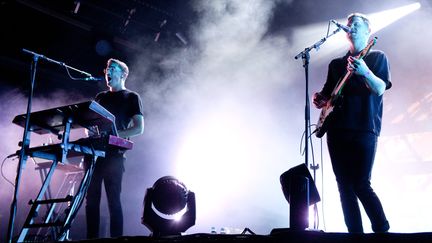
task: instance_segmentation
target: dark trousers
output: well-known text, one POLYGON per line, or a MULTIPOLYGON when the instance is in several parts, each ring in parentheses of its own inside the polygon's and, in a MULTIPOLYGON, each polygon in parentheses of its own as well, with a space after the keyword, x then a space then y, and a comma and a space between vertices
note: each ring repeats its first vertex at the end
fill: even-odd
MULTIPOLYGON (((124 156, 120 154, 113 156, 107 156, 107 158, 99 158, 96 163, 95 169, 88 189, 86 199, 87 239, 95 238, 99 238, 100 212, 100 203, 101 199, 102 183, 104 184, 105 188, 110 216, 110 233, 111 237, 123 236, 123 216, 121 203, 120 199, 122 178, 124 170, 124 156)), ((89 162, 86 162, 88 168, 89 162)))
POLYGON ((381 203, 378 197, 372 188, 370 180, 377 146, 377 135, 367 132, 341 132, 329 131, 327 135, 327 143, 332 163, 333 170, 335 174, 339 191, 345 222, 349 232, 358 233, 363 233, 361 214, 358 201, 359 198, 371 222, 373 231, 376 232, 386 232, 389 228, 389 224, 387 220, 381 203))

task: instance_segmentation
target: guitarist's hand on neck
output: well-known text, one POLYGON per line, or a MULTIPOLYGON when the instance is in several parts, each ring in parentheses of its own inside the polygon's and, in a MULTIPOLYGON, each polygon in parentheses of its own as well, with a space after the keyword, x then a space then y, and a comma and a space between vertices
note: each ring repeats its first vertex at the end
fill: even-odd
POLYGON ((383 94, 386 88, 386 86, 385 82, 374 74, 369 68, 366 64, 363 59, 359 59, 355 57, 349 55, 348 59, 347 70, 365 78, 362 80, 364 80, 366 85, 372 93, 373 93, 379 96, 383 94))
POLYGON ((376 76, 369 68, 366 64, 363 59, 354 57, 359 53, 368 45, 368 41, 370 37, 371 29, 370 31, 369 23, 365 21, 361 16, 355 16, 349 20, 348 25, 351 29, 351 32, 347 33, 347 36, 350 43, 350 51, 352 55, 348 59, 347 69, 348 71, 360 76, 363 76, 366 85, 371 92, 379 96, 383 94, 385 90, 386 86, 385 82, 381 79, 376 76))
POLYGON ((361 76, 367 77, 370 73, 372 73, 368 66, 366 64, 363 59, 362 59, 356 57, 350 56, 348 57, 347 70, 361 76))

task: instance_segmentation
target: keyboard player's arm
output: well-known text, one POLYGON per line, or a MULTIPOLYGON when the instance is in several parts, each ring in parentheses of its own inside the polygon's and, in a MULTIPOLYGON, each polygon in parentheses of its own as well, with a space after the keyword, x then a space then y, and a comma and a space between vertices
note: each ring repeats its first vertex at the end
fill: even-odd
POLYGON ((142 134, 144 131, 144 119, 143 115, 139 114, 137 114, 132 117, 132 122, 130 127, 124 130, 119 130, 118 132, 118 136, 124 138, 128 138, 136 136, 142 134))

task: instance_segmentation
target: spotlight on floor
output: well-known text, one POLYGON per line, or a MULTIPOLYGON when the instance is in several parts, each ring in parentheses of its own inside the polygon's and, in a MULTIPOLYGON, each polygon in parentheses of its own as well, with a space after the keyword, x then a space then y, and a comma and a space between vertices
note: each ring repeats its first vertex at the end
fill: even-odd
POLYGON ((280 181, 283 193, 286 199, 290 205, 290 230, 304 230, 309 227, 309 206, 321 201, 318 191, 306 165, 305 164, 301 164, 294 167, 283 173, 280 177, 280 181))
POLYGON ((148 188, 144 199, 144 207, 142 220, 142 224, 151 230, 153 236, 157 236, 180 235, 195 224, 196 216, 195 194, 187 189, 185 185, 173 176, 164 176, 157 180, 151 188, 148 188))

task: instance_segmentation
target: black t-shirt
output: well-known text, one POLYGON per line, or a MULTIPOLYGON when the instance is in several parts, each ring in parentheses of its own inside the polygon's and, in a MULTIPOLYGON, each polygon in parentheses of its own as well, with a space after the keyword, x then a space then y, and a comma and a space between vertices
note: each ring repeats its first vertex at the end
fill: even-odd
POLYGON ((126 89, 119 91, 115 92, 105 91, 100 93, 96 95, 95 101, 97 102, 105 108, 115 116, 117 130, 123 130, 127 128, 130 124, 134 115, 143 115, 142 109, 142 105, 140 97, 138 94, 132 91, 126 89))
MULTIPOLYGON (((342 90, 342 95, 337 107, 329 124, 329 131, 334 130, 347 130, 372 132, 379 136, 381 129, 383 106, 383 97, 372 93, 366 85, 364 77, 354 74, 350 78, 346 83, 342 90)), ((384 52, 376 50, 371 50, 363 59, 369 68, 375 75, 383 80, 386 84, 386 90, 392 87, 389 64, 387 58, 384 52)), ((321 92, 321 94, 328 98, 339 80, 344 77, 346 73, 347 59, 351 54, 348 52, 345 56, 332 60, 329 65, 327 80, 321 92)))

